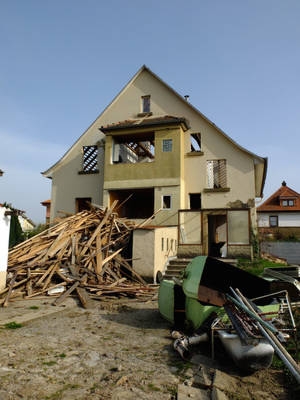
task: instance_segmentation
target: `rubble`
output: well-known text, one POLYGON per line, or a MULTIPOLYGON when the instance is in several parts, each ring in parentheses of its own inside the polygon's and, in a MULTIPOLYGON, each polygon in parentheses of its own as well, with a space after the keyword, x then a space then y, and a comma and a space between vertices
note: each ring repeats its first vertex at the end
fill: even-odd
POLYGON ((132 268, 129 260, 125 259, 121 253, 128 243, 135 225, 132 221, 117 216, 117 202, 115 202, 110 209, 104 209, 95 205, 91 205, 91 209, 82 211, 64 218, 46 230, 11 249, 8 256, 7 283, 6 288, 0 292, 0 304, 6 307, 11 300, 20 297, 28 299, 38 296, 55 296, 54 306, 60 304, 70 295, 76 293, 83 307, 88 308, 90 299, 98 299, 111 295, 136 297, 142 295, 153 294, 153 290, 132 268))

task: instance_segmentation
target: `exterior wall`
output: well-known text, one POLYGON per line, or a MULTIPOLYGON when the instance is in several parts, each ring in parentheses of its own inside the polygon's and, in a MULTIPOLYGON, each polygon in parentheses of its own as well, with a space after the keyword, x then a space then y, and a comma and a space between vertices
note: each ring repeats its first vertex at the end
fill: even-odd
MULTIPOLYGON (((160 211, 150 223, 154 225, 177 225, 177 210, 185 206, 182 194, 184 185, 183 172, 184 167, 182 153, 183 139, 183 131, 178 127, 161 129, 155 131, 155 158, 152 162, 138 163, 125 163, 113 164, 111 155, 113 147, 113 136, 107 136, 105 155, 105 169, 104 184, 105 194, 103 200, 105 206, 108 206, 109 196, 108 190, 119 189, 155 188, 154 193, 154 212, 162 208, 162 197, 166 195, 171 195, 171 209, 165 209, 160 211), (162 152, 163 139, 173 139, 172 152, 162 152)), ((122 135, 126 135, 127 131, 122 131, 122 135)))
POLYGON ((7 270, 8 254, 9 236, 10 230, 10 221, 11 217, 9 216, 5 216, 5 212, 7 209, 3 207, 0 206, 0 290, 4 289, 6 285, 6 276, 7 270))
POLYGON ((168 258, 176 255, 177 249, 177 227, 158 227, 151 229, 137 229, 133 231, 133 269, 145 279, 151 282, 156 282, 157 273, 163 271, 168 258))
POLYGON ((253 249, 251 245, 229 245, 227 246, 228 256, 230 258, 246 258, 253 259, 253 249))
MULTIPOLYGON (((272 216, 278 216, 278 227, 294 227, 300 227, 300 213, 298 212, 282 212, 274 211, 276 212, 262 213, 257 213, 258 225, 258 227, 270 227, 269 222, 269 217, 272 216)), ((274 227, 275 230, 277 227, 274 227)))
POLYGON ((71 213, 75 213, 75 198, 90 197, 95 204, 102 205, 103 201, 102 189, 103 185, 103 164, 104 154, 103 147, 99 147, 98 161, 99 169, 99 173, 91 174, 79 174, 82 168, 82 147, 85 145, 89 145, 94 144, 85 139, 85 141, 79 144, 75 151, 71 152, 73 156, 64 161, 60 169, 54 171, 52 179, 51 206, 51 214, 50 221, 53 221, 60 211, 71 213))
POLYGON ((33 230, 35 226, 34 224, 27 219, 20 215, 21 216, 18 216, 19 221, 23 232, 27 232, 33 230))
POLYGON ((281 258, 286 260, 288 264, 295 264, 300 265, 300 243, 298 242, 275 242, 271 241, 273 242, 261 242, 260 247, 261 251, 276 257, 281 258))
MULTIPOLYGON (((188 120, 191 127, 190 132, 200 132, 203 153, 203 157, 188 157, 183 165, 183 159, 180 159, 183 176, 181 176, 180 203, 180 208, 188 208, 188 193, 195 192, 202 192, 202 208, 223 208, 236 201, 247 202, 255 197, 255 178, 253 157, 240 149, 227 137, 219 131, 203 116, 195 111, 184 98, 178 97, 171 88, 166 87, 159 79, 155 79, 152 74, 145 69, 119 94, 78 140, 72 148, 52 170, 52 204, 51 221, 59 210, 74 212, 75 197, 92 197, 94 203, 101 204, 106 200, 102 198, 103 172, 100 168, 99 175, 78 175, 81 165, 82 156, 81 151, 83 145, 92 145, 102 140, 104 135, 100 132, 99 127, 116 122, 136 117, 141 111, 141 96, 151 95, 151 111, 153 116, 164 115, 184 116, 188 120), (203 189, 206 185, 206 160, 220 158, 227 160, 227 176, 229 192, 203 193, 203 189), (199 171, 204 171, 200 175, 199 171)), ((169 180, 176 179, 168 176, 158 185, 152 180, 153 187, 170 187, 179 183, 169 180)), ((184 132, 184 145, 187 154, 190 150, 190 133, 184 132)), ((126 181, 120 185, 127 185, 126 181)))

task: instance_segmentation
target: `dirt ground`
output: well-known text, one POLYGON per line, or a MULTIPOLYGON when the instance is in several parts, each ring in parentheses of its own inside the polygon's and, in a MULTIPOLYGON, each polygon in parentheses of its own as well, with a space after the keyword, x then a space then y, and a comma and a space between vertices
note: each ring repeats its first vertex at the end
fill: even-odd
POLYGON ((205 390, 207 400, 211 398, 222 399, 283 400, 290 399, 283 373, 277 370, 269 369, 244 377, 225 356, 216 356, 216 361, 210 358, 210 344, 205 344, 195 349, 190 362, 183 361, 179 355, 173 348, 173 340, 170 335, 171 326, 159 315, 156 295, 151 299, 112 299, 108 301, 94 301, 90 309, 84 309, 71 297, 61 306, 52 306, 53 299, 48 297, 34 300, 24 300, 16 301, 1 309, 0 348, 0 400, 26 399, 31 400, 59 399, 68 400, 111 399, 115 400, 138 399, 152 400, 200 398, 200 391, 189 395, 186 389, 205 390), (210 383, 203 386, 203 382, 194 378, 199 376, 199 371, 204 371, 214 383, 214 392, 210 383), (8 326, 17 328, 8 330, 8 326))

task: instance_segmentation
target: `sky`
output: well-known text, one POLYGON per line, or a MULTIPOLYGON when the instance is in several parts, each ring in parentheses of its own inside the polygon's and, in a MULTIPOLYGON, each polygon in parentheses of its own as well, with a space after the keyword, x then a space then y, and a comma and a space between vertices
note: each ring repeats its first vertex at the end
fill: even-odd
POLYGON ((45 222, 45 209, 40 202, 51 198, 51 181, 40 174, 57 162, 144 64, 181 95, 189 95, 189 102, 239 144, 257 155, 268 158, 268 168, 264 193, 264 200, 279 188, 283 180, 295 191, 300 192, 300 169, 298 164, 300 144, 300 0, 150 0, 144 3, 137 0, 9 0, 0 0, 0 167, 5 173, 0 179, 0 203, 6 202, 23 211, 36 224, 45 222))

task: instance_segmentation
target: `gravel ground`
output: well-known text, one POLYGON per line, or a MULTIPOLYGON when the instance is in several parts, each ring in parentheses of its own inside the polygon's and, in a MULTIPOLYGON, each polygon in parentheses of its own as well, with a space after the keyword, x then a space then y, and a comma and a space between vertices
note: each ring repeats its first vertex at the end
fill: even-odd
MULTIPOLYGON (((200 386, 195 378, 201 369, 215 379, 215 393, 221 391, 224 399, 285 400, 290 398, 284 383, 283 373, 270 369, 248 376, 242 376, 224 355, 213 362, 209 356, 209 343, 196 350, 191 362, 184 362, 173 349, 169 324, 160 317, 157 306, 157 300, 135 300, 131 299, 100 301, 94 301, 90 309, 82 309, 75 299, 68 298, 63 306, 56 307, 50 304, 54 299, 42 298, 36 300, 23 300, 12 303, 6 308, 1 308, 0 351, 0 400, 26 399, 31 400, 59 399, 68 400, 111 399, 115 400, 138 399, 152 400, 202 398, 187 393, 185 389, 200 386), (7 322, 13 327, 17 329, 8 329, 7 322)), ((206 388, 207 398, 211 398, 211 391, 206 388)))

